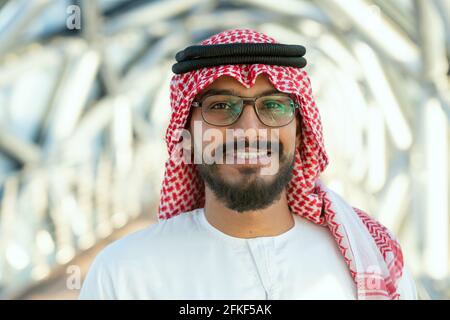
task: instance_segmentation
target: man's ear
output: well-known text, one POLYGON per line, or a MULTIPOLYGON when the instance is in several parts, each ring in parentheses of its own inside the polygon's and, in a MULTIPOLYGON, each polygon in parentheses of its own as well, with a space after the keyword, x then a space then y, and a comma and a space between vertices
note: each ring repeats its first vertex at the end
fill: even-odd
POLYGON ((185 129, 189 131, 192 136, 191 124, 191 120, 193 111, 191 107, 188 117, 186 121, 185 128, 185 129))
POLYGON ((189 163, 194 163, 194 151, 193 138, 193 134, 191 122, 192 118, 193 109, 191 108, 184 128, 189 132, 191 138, 190 153, 190 158, 191 162, 189 163))
POLYGON ((295 120, 296 120, 296 145, 299 146, 301 145, 302 133, 302 118, 301 116, 297 116, 295 120))

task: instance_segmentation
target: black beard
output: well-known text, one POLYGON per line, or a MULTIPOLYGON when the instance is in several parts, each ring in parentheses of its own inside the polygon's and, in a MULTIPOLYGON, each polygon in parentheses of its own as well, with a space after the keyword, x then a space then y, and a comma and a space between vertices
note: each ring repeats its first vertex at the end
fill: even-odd
MULTIPOLYGON (((219 174, 217 164, 205 165, 207 164, 199 164, 197 167, 200 175, 208 186, 213 192, 217 198, 223 202, 227 208, 239 212, 251 211, 256 210, 260 210, 268 207, 280 198, 282 192, 292 178, 295 159, 293 154, 288 157, 284 155, 280 157, 279 169, 273 182, 265 182, 261 177, 257 177, 248 183, 239 184, 235 185, 227 183, 219 174)), ((241 174, 252 174, 259 169, 249 168, 241 170, 241 174)))

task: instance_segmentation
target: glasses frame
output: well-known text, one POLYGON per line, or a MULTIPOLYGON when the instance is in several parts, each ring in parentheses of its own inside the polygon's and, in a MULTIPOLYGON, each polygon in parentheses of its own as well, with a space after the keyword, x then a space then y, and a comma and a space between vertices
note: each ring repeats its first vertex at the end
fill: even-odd
POLYGON ((203 112, 202 104, 204 100, 208 97, 215 96, 216 95, 210 95, 203 97, 199 100, 193 101, 191 105, 196 108, 202 108, 201 111, 202 119, 207 123, 214 126, 221 127, 225 127, 230 126, 236 123, 240 118, 246 105, 248 104, 252 104, 254 110, 260 122, 268 127, 277 128, 283 127, 289 125, 295 118, 296 110, 300 110, 300 106, 291 96, 287 95, 274 93, 275 94, 271 94, 255 97, 244 97, 235 95, 227 94, 216 94, 222 96, 229 96, 239 98, 242 100, 243 104, 241 111, 237 117, 232 123, 224 125, 219 125, 208 122, 205 118, 203 112), (261 119, 256 107, 257 100, 263 98, 270 97, 273 96, 282 96, 290 98, 294 104, 294 115, 291 120, 287 123, 283 125, 275 126, 265 124, 261 119))

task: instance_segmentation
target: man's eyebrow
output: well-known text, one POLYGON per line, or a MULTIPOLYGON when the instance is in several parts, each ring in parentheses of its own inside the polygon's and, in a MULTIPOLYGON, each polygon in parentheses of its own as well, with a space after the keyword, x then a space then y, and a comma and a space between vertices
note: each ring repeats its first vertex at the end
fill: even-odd
MULTIPOLYGON (((210 89, 206 91, 198 98, 200 100, 208 96, 215 95, 225 94, 226 95, 234 95, 236 94, 235 91, 227 89, 210 89)), ((286 94, 286 93, 279 91, 275 89, 269 89, 257 95, 257 97, 266 95, 275 94, 286 94)))
POLYGON ((210 89, 204 92, 204 93, 200 95, 199 99, 201 99, 208 96, 215 95, 225 94, 229 95, 233 95, 236 93, 232 90, 224 89, 210 89))

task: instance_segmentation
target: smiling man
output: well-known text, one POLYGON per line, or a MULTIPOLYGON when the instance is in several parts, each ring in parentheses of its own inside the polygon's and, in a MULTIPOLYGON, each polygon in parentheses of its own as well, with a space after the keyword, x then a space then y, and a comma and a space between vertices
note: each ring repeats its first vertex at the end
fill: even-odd
POLYGON ((416 299, 415 286, 405 267, 400 246, 394 236, 387 229, 361 210, 352 207, 320 181, 319 176, 328 163, 323 141, 320 116, 313 99, 309 78, 303 68, 306 63, 303 46, 278 44, 273 38, 249 29, 235 29, 217 34, 178 53, 171 85, 172 116, 166 135, 169 154, 161 195, 159 210, 160 222, 111 244, 96 257, 82 288, 80 298, 85 299, 416 299))

